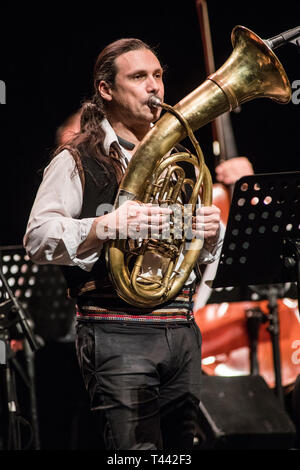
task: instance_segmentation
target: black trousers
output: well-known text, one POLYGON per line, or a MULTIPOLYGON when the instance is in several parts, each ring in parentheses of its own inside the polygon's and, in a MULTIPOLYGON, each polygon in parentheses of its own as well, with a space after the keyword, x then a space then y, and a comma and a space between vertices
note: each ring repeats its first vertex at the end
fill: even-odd
POLYGON ((76 328, 76 347, 81 372, 90 397, 92 410, 101 410, 105 418, 104 439, 107 450, 192 449, 200 395, 201 365, 201 335, 198 327, 193 321, 187 324, 163 326, 159 325, 131 324, 112 322, 78 322, 76 328))

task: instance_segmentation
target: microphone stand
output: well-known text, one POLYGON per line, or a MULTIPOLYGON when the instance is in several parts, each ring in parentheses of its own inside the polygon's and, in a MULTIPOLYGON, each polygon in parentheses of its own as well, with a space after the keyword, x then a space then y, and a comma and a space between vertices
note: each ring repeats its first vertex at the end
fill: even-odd
POLYGON ((268 301, 268 309, 269 313, 265 316, 261 311, 259 317, 262 324, 268 322, 267 329, 271 337, 273 357, 273 362, 275 381, 275 388, 276 394, 283 407, 284 403, 284 397, 282 383, 281 366, 280 343, 279 339, 280 337, 280 326, 278 312, 278 299, 284 297, 285 288, 284 284, 270 284, 272 285, 260 286, 250 286, 252 290, 262 295, 265 295, 268 301))
POLYGON ((272 50, 274 50, 284 45, 289 44, 295 45, 298 49, 299 53, 300 51, 300 26, 298 26, 294 28, 268 39, 264 41, 272 50))
POLYGON ((39 345, 32 331, 30 323, 24 310, 12 292, 4 275, 0 266, 0 277, 3 285, 10 299, 0 304, 0 351, 2 355, 0 357, 0 364, 5 365, 5 377, 8 406, 8 450, 21 450, 21 439, 20 424, 22 419, 19 415, 19 408, 16 387, 15 369, 17 369, 30 391, 30 398, 32 425, 34 440, 34 445, 36 450, 40 449, 39 436, 39 431, 35 392, 34 373, 34 353, 39 349, 39 345), (27 367, 28 378, 23 372, 14 357, 14 353, 11 348, 10 343, 11 339, 10 328, 19 324, 25 337, 24 344, 24 350, 27 367))

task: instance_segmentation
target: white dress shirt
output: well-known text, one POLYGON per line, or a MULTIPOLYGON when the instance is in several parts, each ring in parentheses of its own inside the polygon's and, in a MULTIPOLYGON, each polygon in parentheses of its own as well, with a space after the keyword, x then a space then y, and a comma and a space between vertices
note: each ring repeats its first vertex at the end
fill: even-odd
MULTIPOLYGON (((43 179, 38 191, 30 214, 24 239, 24 246, 32 261, 38 264, 52 264, 77 266, 87 271, 91 270, 94 264, 99 258, 101 251, 101 246, 95 248, 77 255, 78 247, 87 237, 95 217, 79 219, 81 213, 83 198, 82 186, 74 159, 68 150, 64 150, 54 158, 44 170, 43 179)), ((104 150, 108 156, 111 144, 118 141, 117 136, 107 120, 103 119, 102 126, 105 131, 104 150)), ((218 257, 222 241, 223 232, 221 231, 218 247, 214 251, 213 255, 204 249, 201 251, 200 262, 204 264, 211 263, 218 257)), ((125 148, 120 146, 124 156, 130 161, 131 155, 125 148)), ((193 274, 189 282, 194 278, 193 274)))

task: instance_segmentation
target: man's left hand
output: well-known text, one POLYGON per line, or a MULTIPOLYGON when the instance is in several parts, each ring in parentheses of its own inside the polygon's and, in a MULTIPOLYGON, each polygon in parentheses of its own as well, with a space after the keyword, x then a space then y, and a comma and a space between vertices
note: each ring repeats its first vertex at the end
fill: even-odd
POLYGON ((219 238, 220 226, 221 212, 219 208, 213 205, 209 206, 203 206, 197 209, 196 214, 193 218, 193 222, 192 226, 194 234, 197 238, 203 237, 206 246, 210 251, 217 243, 219 238))

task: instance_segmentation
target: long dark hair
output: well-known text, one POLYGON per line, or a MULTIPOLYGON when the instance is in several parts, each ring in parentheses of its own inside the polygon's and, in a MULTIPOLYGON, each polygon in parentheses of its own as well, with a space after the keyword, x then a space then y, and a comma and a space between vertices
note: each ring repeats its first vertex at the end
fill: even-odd
POLYGON ((75 135, 70 141, 60 146, 54 151, 54 157, 64 149, 68 149, 74 158, 78 169, 82 177, 81 155, 87 155, 97 159, 101 162, 111 164, 119 182, 123 173, 118 146, 115 146, 108 158, 105 154, 103 147, 104 133, 100 124, 105 115, 105 104, 99 92, 98 87, 101 80, 103 80, 112 88, 114 87, 117 70, 115 60, 121 55, 127 52, 145 48, 150 50, 156 55, 153 49, 141 40, 134 38, 124 38, 113 42, 104 48, 97 58, 94 68, 93 78, 94 82, 94 93, 91 99, 83 102, 80 111, 81 118, 80 123, 80 132, 75 135))

